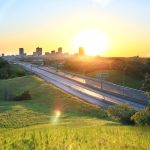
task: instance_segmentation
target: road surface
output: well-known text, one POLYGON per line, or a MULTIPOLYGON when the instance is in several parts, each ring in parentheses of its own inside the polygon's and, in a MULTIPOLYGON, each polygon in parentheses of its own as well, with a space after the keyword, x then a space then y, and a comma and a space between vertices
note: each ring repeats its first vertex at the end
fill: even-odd
POLYGON ((139 101, 135 100, 131 101, 131 100, 125 97, 122 97, 122 96, 106 92, 97 90, 97 89, 87 86, 89 85, 84 84, 85 82, 83 78, 82 81, 77 81, 70 78, 64 76, 54 70, 53 71, 47 70, 44 68, 43 68, 26 63, 17 62, 17 64, 21 65, 22 66, 29 71, 31 71, 46 81, 53 84, 58 87, 69 93, 78 97, 88 102, 104 107, 108 107, 109 105, 116 104, 127 104, 134 108, 138 110, 143 108, 147 105, 147 101, 139 101))

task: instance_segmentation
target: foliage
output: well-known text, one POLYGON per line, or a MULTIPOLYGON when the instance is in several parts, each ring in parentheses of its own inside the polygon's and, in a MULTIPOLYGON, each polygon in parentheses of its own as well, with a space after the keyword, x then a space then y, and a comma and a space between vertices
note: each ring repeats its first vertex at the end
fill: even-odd
POLYGON ((13 129, 1 130, 0 139, 1 150, 58 150, 101 150, 103 149, 108 150, 112 150, 112 148, 115 150, 149 150, 150 144, 149 140, 150 138, 150 128, 144 127, 136 127, 122 126, 107 124, 107 122, 101 123, 101 121, 95 120, 90 120, 85 119, 83 120, 79 119, 80 123, 81 124, 77 124, 77 120, 76 122, 71 121, 66 123, 65 122, 57 124, 51 124, 34 126, 26 128, 20 129, 13 129), (86 120, 86 124, 85 121, 86 120))
POLYGON ((23 68, 16 65, 9 64, 8 62, 0 58, 0 79, 8 79, 16 77, 21 77, 26 75, 26 72, 23 68))
POLYGON ((124 82, 125 80, 125 86, 131 87, 132 88, 141 89, 142 83, 142 82, 144 79, 144 77, 147 72, 150 74, 150 59, 137 57, 125 58, 109 58, 97 57, 91 58, 85 57, 87 58, 82 58, 78 57, 80 58, 75 58, 67 59, 64 64, 64 70, 75 72, 77 73, 90 75, 93 74, 92 78, 93 77, 96 77, 96 71, 97 73, 106 72, 110 72, 110 78, 107 78, 106 80, 114 83, 122 85, 123 83, 123 76, 125 76, 124 82), (115 75, 116 73, 117 75, 117 76, 115 75))
POLYGON ((108 111, 108 116, 109 116, 114 119, 119 121, 124 124, 134 124, 133 120, 131 120, 131 117, 134 113, 135 115, 135 110, 131 108, 127 105, 117 105, 113 106, 110 106, 107 111, 108 111))
POLYGON ((0 68, 1 68, 5 67, 9 65, 9 63, 1 58, 0 59, 0 68))
POLYGON ((75 58, 67 59, 64 64, 64 69, 67 70, 76 72, 80 73, 85 74, 98 70, 102 70, 107 69, 110 67, 109 62, 107 62, 104 60, 98 60, 95 58, 91 58, 89 59, 77 57, 78 58, 75 58))
POLYGON ((31 97, 31 93, 30 95, 29 91, 24 91, 21 95, 14 97, 13 100, 16 101, 27 100, 31 100, 32 98, 31 97))
POLYGON ((137 125, 150 125, 150 103, 147 107, 140 111, 135 113, 131 118, 137 125))
POLYGON ((143 90, 149 93, 150 93, 150 74, 148 73, 146 73, 144 82, 142 88, 143 90))
POLYGON ((121 72, 125 72, 125 74, 130 76, 131 77, 135 77, 135 73, 136 74, 136 78, 141 79, 143 79, 146 72, 149 72, 150 74, 150 60, 148 59, 143 59, 138 57, 128 58, 101 58, 103 57, 97 58, 82 58, 78 57, 80 58, 72 58, 65 61, 65 67, 63 67, 67 70, 73 71, 81 73, 83 73, 83 67, 84 68, 86 68, 86 70, 84 70, 85 73, 90 73, 94 71, 111 70, 117 70, 121 72))

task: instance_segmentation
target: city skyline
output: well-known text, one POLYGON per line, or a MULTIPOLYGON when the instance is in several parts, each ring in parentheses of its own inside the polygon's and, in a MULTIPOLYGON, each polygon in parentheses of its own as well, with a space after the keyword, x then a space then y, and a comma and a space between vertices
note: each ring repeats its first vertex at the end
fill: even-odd
MULTIPOLYGON (((28 0, 24 1, 12 0, 6 0, 4 1, 0 0, 0 24, 1 28, 0 33, 0 42, 1 40, 0 51, 1 53, 10 54, 18 54, 18 47, 24 47, 26 52, 31 55, 35 48, 35 47, 40 46, 46 51, 50 51, 62 45, 64 52, 74 53, 78 52, 78 47, 87 47, 83 45, 79 45, 78 44, 76 48, 73 43, 78 35, 84 31, 94 30, 104 33, 109 40, 109 43, 105 49, 101 51, 96 51, 97 55, 104 56, 133 56, 137 55, 146 57, 150 56, 150 41, 149 43, 150 35, 150 28, 149 30, 150 22, 148 19, 150 12, 149 8, 150 4, 150 1, 132 0, 93 0, 71 1, 67 0, 59 1, 61 0, 51 1, 45 0, 44 2, 40 0, 28 0)), ((103 40, 95 42, 100 43, 104 41, 103 40)), ((102 40, 104 37, 102 35, 102 40)))

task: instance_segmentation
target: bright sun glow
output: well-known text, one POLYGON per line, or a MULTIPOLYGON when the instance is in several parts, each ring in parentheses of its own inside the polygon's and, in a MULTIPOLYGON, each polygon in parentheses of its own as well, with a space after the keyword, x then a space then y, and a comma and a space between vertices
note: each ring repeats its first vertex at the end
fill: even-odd
POLYGON ((84 47, 85 51, 86 54, 88 55, 92 55, 92 56, 104 54, 106 49, 107 49, 109 45, 109 41, 108 38, 105 33, 101 32, 97 30, 88 30, 84 31, 78 34, 75 38, 73 42, 73 46, 76 50, 77 49, 80 47, 84 47))

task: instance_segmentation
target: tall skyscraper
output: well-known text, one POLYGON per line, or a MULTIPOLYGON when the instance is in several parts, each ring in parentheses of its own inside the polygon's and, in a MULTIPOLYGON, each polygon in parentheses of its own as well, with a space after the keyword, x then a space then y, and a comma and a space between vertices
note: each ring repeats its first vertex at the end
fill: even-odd
POLYGON ((54 55, 56 54, 54 49, 53 51, 52 49, 51 54, 54 55))
POLYGON ((84 48, 82 47, 80 47, 79 50, 79 54, 80 56, 84 56, 85 54, 84 48))
POLYGON ((43 55, 42 54, 42 48, 37 47, 36 50, 36 54, 39 56, 43 55))
POLYGON ((22 56, 24 55, 24 48, 19 48, 19 55, 22 56))
POLYGON ((58 54, 62 54, 62 47, 59 47, 58 50, 58 54))

